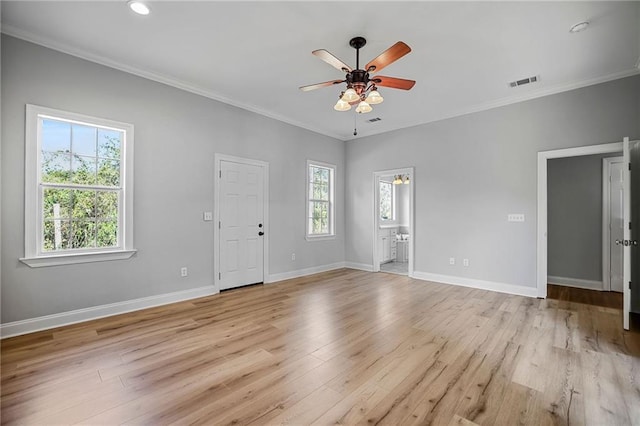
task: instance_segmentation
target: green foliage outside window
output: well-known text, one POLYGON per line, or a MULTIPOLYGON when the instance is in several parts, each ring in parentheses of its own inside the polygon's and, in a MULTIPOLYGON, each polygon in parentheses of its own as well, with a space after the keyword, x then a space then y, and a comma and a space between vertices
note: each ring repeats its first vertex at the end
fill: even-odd
POLYGON ((314 166, 309 166, 309 190, 310 196, 309 215, 309 234, 313 235, 330 234, 330 220, 329 216, 330 206, 330 169, 324 167, 314 166))
POLYGON ((379 181, 379 191, 380 213, 380 220, 393 220, 393 188, 391 182, 379 181))
POLYGON ((112 247, 118 246, 118 221, 121 179, 120 164, 123 133, 119 131, 99 128, 61 121, 44 119, 42 123, 42 136, 41 140, 42 156, 41 166, 43 251, 112 247))

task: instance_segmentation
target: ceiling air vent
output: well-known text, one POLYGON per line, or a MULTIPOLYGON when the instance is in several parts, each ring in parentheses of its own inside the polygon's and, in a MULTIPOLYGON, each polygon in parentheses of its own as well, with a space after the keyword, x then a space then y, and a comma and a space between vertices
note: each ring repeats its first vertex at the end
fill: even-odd
POLYGON ((513 88, 528 84, 537 82, 540 78, 537 76, 534 76, 530 77, 511 82, 509 83, 509 87, 513 88))
POLYGON ((381 118, 377 117, 375 118, 374 118, 367 120, 367 122, 372 123, 379 121, 381 121, 381 118))

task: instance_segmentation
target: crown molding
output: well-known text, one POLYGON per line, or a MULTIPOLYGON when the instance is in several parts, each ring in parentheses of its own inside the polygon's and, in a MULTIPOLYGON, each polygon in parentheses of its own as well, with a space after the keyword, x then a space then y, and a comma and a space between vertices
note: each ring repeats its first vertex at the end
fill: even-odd
POLYGON ((162 74, 135 67, 94 54, 82 49, 78 49, 63 43, 56 42, 8 24, 3 24, 0 30, 1 33, 36 44, 76 57, 160 83, 242 109, 294 126, 301 128, 339 140, 345 141, 343 136, 322 130, 306 124, 262 109, 254 105, 238 102, 205 88, 162 74))

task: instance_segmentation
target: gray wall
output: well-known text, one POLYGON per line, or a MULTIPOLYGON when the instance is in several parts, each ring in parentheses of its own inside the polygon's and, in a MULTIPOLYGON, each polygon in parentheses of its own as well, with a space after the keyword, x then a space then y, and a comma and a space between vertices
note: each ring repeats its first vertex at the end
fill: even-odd
POLYGON ((202 211, 213 211, 214 152, 268 161, 270 165, 270 256, 269 273, 275 274, 344 261, 344 143, 339 141, 161 84, 3 35, 2 40, 2 267, 2 323, 204 286, 213 285, 213 222, 202 222, 202 211), (129 260, 32 269, 18 261, 24 254, 24 118, 26 103, 36 104, 135 124, 134 233, 137 255, 129 260), (305 176, 306 158, 337 164, 336 197, 336 240, 309 242, 305 241, 305 176), (180 279, 179 267, 189 267, 189 277, 180 279), (290 261, 294 251, 297 261, 290 261))
POLYGON ((606 157, 621 156, 621 152, 616 155, 593 155, 577 157, 553 159, 548 161, 548 276, 583 279, 601 282, 603 277, 602 262, 602 159, 606 157))
POLYGON ((405 227, 409 226, 410 201, 409 194, 410 185, 400 184, 402 185, 396 185, 396 204, 398 225, 405 227))
POLYGON ((416 217, 413 233, 415 244, 415 271, 476 279, 529 287, 536 287, 536 224, 537 152, 548 150, 621 141, 624 136, 640 137, 638 111, 640 100, 640 77, 635 76, 486 111, 347 142, 346 161, 348 165, 345 227, 349 231, 345 249, 347 261, 364 264, 372 264, 371 242, 373 229, 370 212, 372 204, 371 184, 373 171, 414 166, 415 201, 416 217), (506 221, 508 213, 524 213, 526 220, 523 224, 506 221), (470 258, 470 266, 465 268, 461 262, 449 266, 448 257, 470 258))

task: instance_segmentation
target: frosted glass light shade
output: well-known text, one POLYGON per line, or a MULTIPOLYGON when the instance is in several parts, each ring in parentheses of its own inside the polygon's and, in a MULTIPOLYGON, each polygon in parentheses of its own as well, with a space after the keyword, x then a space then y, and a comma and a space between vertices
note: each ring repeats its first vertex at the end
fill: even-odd
POLYGON ((348 88, 344 93, 341 98, 344 101, 349 103, 354 102, 360 99, 360 97, 353 88, 348 88))
POLYGON ((373 105, 382 103, 384 99, 379 93, 377 90, 372 90, 369 94, 365 100, 368 104, 373 105))
POLYGON ((132 10, 136 13, 142 15, 148 15, 150 12, 150 8, 143 2, 141 1, 131 0, 127 3, 131 10, 132 10))
POLYGON ((335 103, 334 110, 339 111, 347 111, 351 109, 351 105, 347 102, 341 99, 340 98, 336 104, 335 103))
POLYGON ((410 184, 410 181, 409 176, 406 176, 403 183, 406 185, 410 184))
POLYGON ((367 102, 363 101, 362 102, 361 101, 356 109, 356 112, 361 113, 367 113, 373 110, 372 109, 372 108, 367 102))
POLYGON ((401 175, 396 175, 395 178, 392 183, 395 185, 402 184, 402 180, 401 175))

